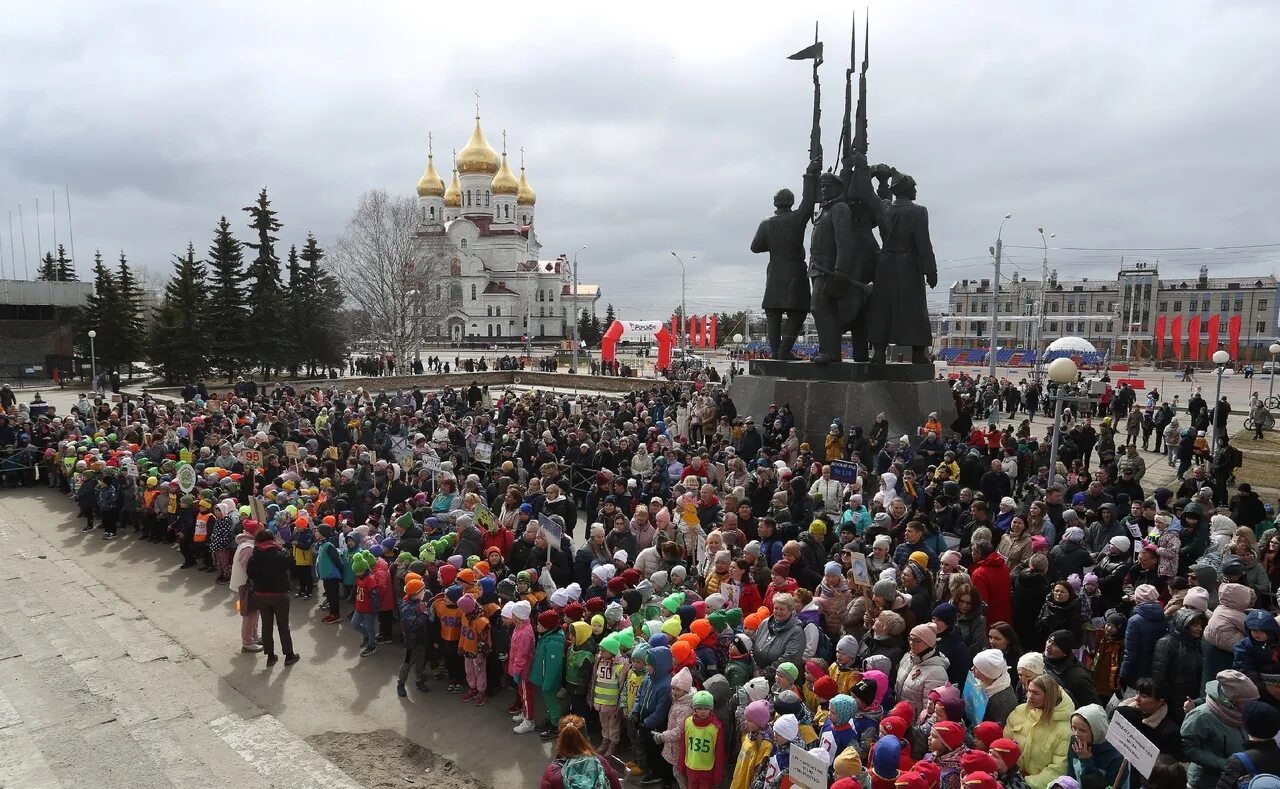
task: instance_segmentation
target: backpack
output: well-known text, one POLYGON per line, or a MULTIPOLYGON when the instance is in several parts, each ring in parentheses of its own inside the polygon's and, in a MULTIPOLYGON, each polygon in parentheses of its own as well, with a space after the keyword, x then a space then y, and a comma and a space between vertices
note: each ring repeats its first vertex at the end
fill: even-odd
POLYGON ((114 509, 117 501, 117 492, 114 486, 104 484, 99 487, 96 493, 97 499, 97 505, 100 511, 108 511, 114 509))
POLYGON ((304 551, 309 550, 314 546, 314 536, 313 529, 301 529, 296 532, 294 538, 294 543, 296 548, 304 551))
POLYGON ((830 665, 835 660, 835 651, 833 643, 824 628, 818 623, 818 638, 815 653, 815 657, 823 659, 830 665))
POLYGON ((609 789, 610 784, 598 758, 591 756, 582 756, 566 759, 561 766, 561 780, 565 789, 609 789))
POLYGON ((1237 780, 1237 789, 1248 789, 1254 779, 1260 777, 1267 777, 1280 780, 1280 778, 1270 773, 1256 773, 1256 767, 1246 752, 1241 751, 1233 754, 1247 772, 1237 780))

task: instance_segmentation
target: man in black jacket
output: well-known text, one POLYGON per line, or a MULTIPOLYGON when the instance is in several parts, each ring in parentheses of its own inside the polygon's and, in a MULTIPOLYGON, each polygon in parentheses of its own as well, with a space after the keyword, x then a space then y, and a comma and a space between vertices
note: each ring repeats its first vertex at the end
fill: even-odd
POLYGON ((1247 740, 1243 751, 1228 757, 1220 778, 1218 785, 1236 787, 1242 778, 1252 775, 1280 773, 1280 747, 1274 739, 1280 731, 1280 710, 1262 700, 1253 700, 1246 704, 1243 711, 1243 722, 1247 740))
POLYGON ((1078 646, 1075 636, 1068 630, 1059 630, 1053 632, 1047 640, 1045 650, 1045 665, 1072 699, 1078 709, 1084 705, 1101 703, 1092 674, 1080 664, 1073 653, 1078 646))
POLYGON ((932 620, 938 633, 935 648, 937 652, 946 656, 949 660, 948 681, 957 688, 962 688, 972 665, 972 655, 969 647, 954 628, 958 610, 951 602, 945 602, 936 606, 932 612, 932 620))

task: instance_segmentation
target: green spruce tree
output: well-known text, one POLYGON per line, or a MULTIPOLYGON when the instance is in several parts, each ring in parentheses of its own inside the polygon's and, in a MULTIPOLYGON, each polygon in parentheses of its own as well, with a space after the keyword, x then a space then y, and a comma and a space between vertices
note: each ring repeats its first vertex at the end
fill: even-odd
POLYGON ((96 355, 98 372, 111 368, 119 359, 119 333, 120 322, 115 318, 119 305, 117 284, 111 270, 103 261, 100 251, 96 251, 94 257, 94 292, 86 297, 85 302, 79 309, 75 323, 76 338, 84 359, 89 359, 91 350, 96 355), (88 331, 96 331, 94 342, 89 342, 88 331))
POLYGON ((67 282, 77 282, 78 278, 73 260, 68 257, 64 245, 58 244, 57 267, 57 275, 59 280, 67 282))
POLYGON ((284 327, 282 318, 284 297, 280 281, 280 263, 274 249, 277 237, 273 234, 282 227, 273 209, 264 187, 254 204, 243 208, 250 216, 250 228, 254 231, 256 240, 244 244, 257 252, 244 273, 247 283, 246 300, 249 312, 248 325, 252 358, 261 367, 265 379, 270 380, 272 367, 281 367, 290 362, 283 347, 284 327))
POLYGON ((209 361, 212 367, 226 375, 228 383, 240 371, 248 368, 250 363, 249 328, 246 323, 248 312, 244 304, 245 293, 240 284, 244 276, 242 244, 233 235, 227 218, 222 216, 215 228, 215 233, 208 255, 208 297, 203 311, 202 332, 209 361))
POLYGON ((142 315, 144 294, 128 264, 126 254, 122 251, 119 258, 116 280, 117 310, 115 317, 118 327, 117 364, 124 364, 128 366, 128 375, 132 378, 132 363, 145 356, 147 335, 145 322, 142 315))
POLYGON ((182 383, 193 382, 203 376, 207 359, 207 347, 203 338, 204 313, 206 301, 206 269, 204 263, 196 259, 193 244, 189 244, 185 255, 174 255, 174 274, 166 286, 162 303, 156 311, 151 329, 150 359, 169 383, 182 383))
POLYGON ((302 267, 303 282, 307 283, 309 298, 306 305, 308 324, 306 353, 308 377, 322 376, 322 367, 341 368, 346 354, 346 338, 342 328, 344 295, 339 281, 328 269, 320 266, 325 254, 313 234, 309 233, 306 242, 299 256, 306 265, 302 267))
POLYGON ((52 253, 48 252, 41 260, 38 270, 37 281, 56 281, 58 278, 58 267, 52 253))
POLYGON ((608 303, 606 309, 606 313, 603 326, 606 331, 616 320, 616 315, 614 307, 611 303, 608 303))

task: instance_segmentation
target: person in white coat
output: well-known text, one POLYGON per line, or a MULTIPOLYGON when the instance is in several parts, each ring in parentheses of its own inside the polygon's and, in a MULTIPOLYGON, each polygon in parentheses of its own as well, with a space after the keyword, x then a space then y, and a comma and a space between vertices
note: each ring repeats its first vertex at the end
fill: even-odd
POLYGON ((247 566, 254 551, 255 536, 260 526, 255 520, 246 520, 242 523, 243 531, 235 536, 235 550, 232 558, 229 587, 237 596, 237 607, 241 620, 241 651, 245 653, 254 653, 262 651, 263 647, 259 642, 259 611, 251 601, 251 590, 248 583, 247 566))
POLYGON ((929 691, 948 683, 949 658, 935 650, 938 632, 932 622, 913 627, 908 637, 908 653, 899 663, 895 685, 897 699, 909 702, 917 714, 926 707, 929 691))

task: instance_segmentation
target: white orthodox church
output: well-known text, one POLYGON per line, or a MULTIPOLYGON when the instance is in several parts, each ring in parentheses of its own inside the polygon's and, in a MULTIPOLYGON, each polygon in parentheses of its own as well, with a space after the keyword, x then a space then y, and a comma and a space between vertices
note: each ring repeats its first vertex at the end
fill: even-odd
POLYGON ((541 247, 534 229, 536 196, 527 179, 522 161, 518 179, 508 164, 505 141, 501 155, 486 140, 477 114, 473 133, 464 148, 456 152, 451 182, 446 186, 434 166, 433 153, 429 152, 426 170, 418 182, 419 225, 414 235, 425 255, 442 258, 447 269, 434 294, 448 309, 421 328, 423 337, 451 341, 508 342, 528 334, 533 341, 571 338, 573 322, 583 309, 592 310, 600 295, 598 285, 579 283, 575 294, 571 260, 564 253, 551 260, 539 259, 541 247))

